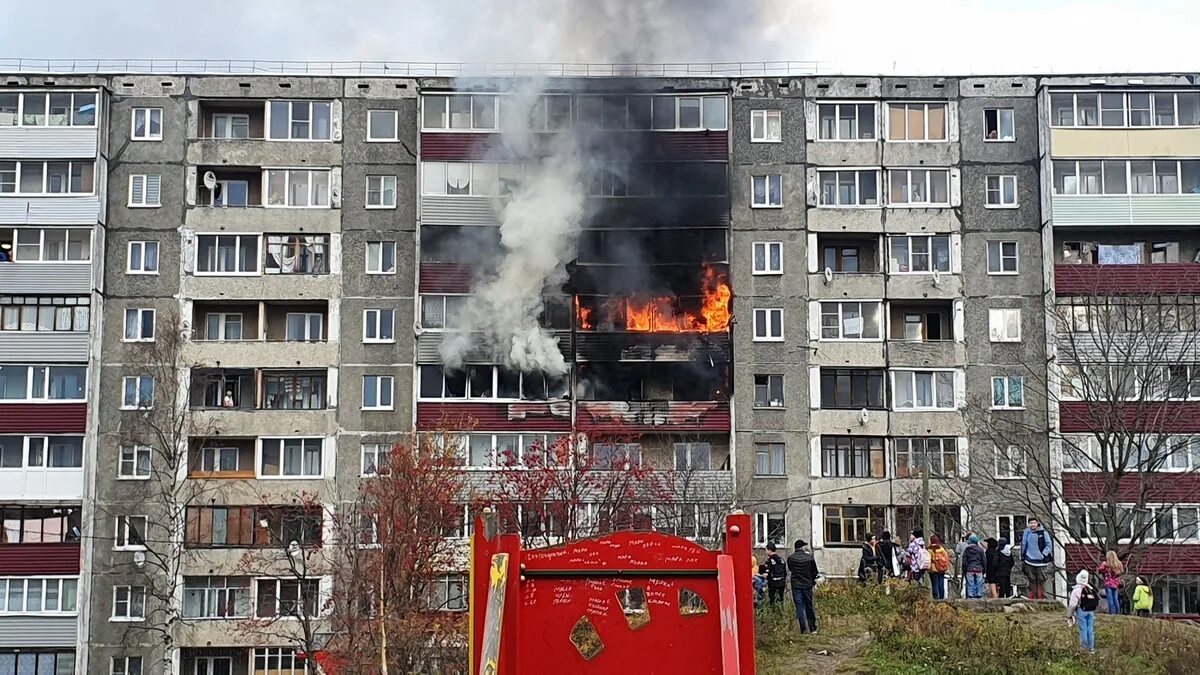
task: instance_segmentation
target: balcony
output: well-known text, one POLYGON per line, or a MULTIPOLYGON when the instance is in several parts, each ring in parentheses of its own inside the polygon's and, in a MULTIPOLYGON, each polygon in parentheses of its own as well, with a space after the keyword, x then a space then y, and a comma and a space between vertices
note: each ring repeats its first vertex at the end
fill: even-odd
POLYGON ((730 405, 728 401, 711 400, 707 401, 578 401, 577 406, 576 426, 581 431, 616 433, 630 432, 634 433, 655 432, 665 433, 682 432, 699 432, 728 433, 731 427, 730 405))
POLYGON ((189 400, 192 410, 216 410, 234 412, 265 411, 320 411, 331 407, 327 386, 329 375, 328 370, 276 370, 239 368, 198 368, 192 370, 189 400))
POLYGON ((55 501, 77 501, 82 498, 84 477, 82 468, 60 468, 27 467, 18 469, 0 469, 0 494, 6 500, 55 501))
POLYGON ((333 364, 335 360, 336 344, 331 342, 329 332, 331 328, 327 302, 231 302, 197 301, 193 303, 191 340, 185 346, 185 354, 196 363, 254 367, 293 367, 298 364, 311 365, 333 364))
MULTIPOLYGON (((194 164, 231 165, 261 164, 272 159, 278 164, 287 166, 304 164, 329 165, 340 163, 340 144, 329 142, 333 134, 329 124, 334 112, 328 102, 313 102, 323 106, 322 112, 305 109, 303 113, 290 115, 291 121, 300 124, 295 131, 305 130, 305 142, 299 143, 290 138, 284 144, 268 138, 267 101, 239 99, 231 100, 212 99, 199 101, 198 108, 197 138, 188 145, 188 162, 194 164), (310 140, 307 136, 315 134, 322 137, 310 140)), ((289 124, 288 101, 274 102, 282 127, 274 128, 270 136, 290 137, 293 130, 289 124)))
POLYGON ((1183 157, 1188 158, 1200 156, 1200 128, 1190 127, 1147 127, 1134 128, 1067 128, 1055 127, 1050 130, 1050 146, 1055 157, 1089 158, 1104 158, 1123 157, 1140 158, 1183 157))
POLYGON ((1054 226, 1191 226, 1200 221, 1200 194, 1138 194, 1132 195, 1053 195, 1051 201, 1054 226))
POLYGON ((331 267, 333 249, 337 246, 339 237, 329 234, 295 234, 259 233, 231 234, 200 233, 192 236, 185 252, 188 275, 184 279, 186 295, 199 298, 268 298, 272 299, 329 298, 333 292, 332 275, 340 271, 331 267))
POLYGON ((252 437, 245 438, 223 437, 210 437, 201 439, 191 438, 188 453, 188 479, 254 479, 256 475, 256 439, 252 437))
POLYGON ((1200 293, 1200 263, 1155 263, 1122 265, 1056 264, 1054 285, 1056 293, 1060 295, 1176 294, 1191 294, 1200 293))

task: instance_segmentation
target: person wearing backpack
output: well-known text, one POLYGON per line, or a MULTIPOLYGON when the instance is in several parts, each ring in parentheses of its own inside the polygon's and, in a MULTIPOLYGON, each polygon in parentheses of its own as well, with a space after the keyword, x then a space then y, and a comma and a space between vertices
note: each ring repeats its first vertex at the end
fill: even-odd
POLYGON ((1020 553, 1023 572, 1028 582, 1028 598, 1033 599, 1045 599, 1045 591, 1044 584, 1052 572, 1053 562, 1053 544, 1048 533, 1041 526, 1036 518, 1029 518, 1028 527, 1023 531, 1020 543, 1020 553))
POLYGON ((1132 599, 1132 605, 1137 616, 1145 618, 1150 616, 1153 605, 1153 591, 1141 576, 1136 576, 1135 581, 1136 587, 1132 599))
POLYGON ((1081 647, 1087 649, 1090 653, 1095 654, 1094 625, 1094 618, 1095 612, 1099 605, 1099 594, 1089 583, 1089 573, 1085 570, 1080 570, 1075 579, 1075 585, 1070 594, 1068 608, 1068 625, 1078 625, 1081 647))
POLYGON ((784 601, 787 579, 787 564, 777 552, 777 546, 773 543, 769 543, 766 547, 768 555, 763 565, 766 579, 770 604, 778 604, 784 601))
POLYGON ((986 558, 986 552, 979 542, 978 535, 972 534, 968 541, 968 545, 964 550, 962 558, 962 565, 966 581, 966 599, 979 599, 983 597, 984 589, 984 582, 987 569, 986 558))
POLYGON ((934 600, 945 600, 945 580, 951 565, 949 553, 944 547, 938 535, 933 533, 930 538, 929 554, 930 558, 930 566, 929 573, 931 581, 932 595, 934 600))
POLYGON ((910 575, 910 579, 914 582, 920 584, 925 573, 930 567, 931 563, 929 553, 926 549, 922 528, 916 528, 910 532, 910 540, 906 550, 910 575))

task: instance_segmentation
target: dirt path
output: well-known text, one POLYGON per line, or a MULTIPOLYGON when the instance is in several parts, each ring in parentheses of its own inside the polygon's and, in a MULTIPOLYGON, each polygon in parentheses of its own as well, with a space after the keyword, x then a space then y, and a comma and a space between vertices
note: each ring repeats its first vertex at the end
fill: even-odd
POLYGON ((810 645, 806 654, 790 664, 789 671, 796 673, 810 673, 814 675, 828 675, 869 672, 859 660, 860 655, 870 642, 871 637, 869 632, 863 630, 862 633, 837 636, 828 642, 810 645))

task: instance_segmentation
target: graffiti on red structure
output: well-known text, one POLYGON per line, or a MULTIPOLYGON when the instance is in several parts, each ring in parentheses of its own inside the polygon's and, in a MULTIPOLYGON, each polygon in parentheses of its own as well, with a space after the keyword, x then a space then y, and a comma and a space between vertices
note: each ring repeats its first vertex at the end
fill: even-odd
POLYGON ((614 401, 610 402, 579 402, 580 426, 608 427, 635 426, 703 426, 707 416, 719 409, 726 408, 722 401, 649 401, 643 402, 614 401))
POLYGON ((570 418, 570 402, 557 402, 555 403, 513 403, 507 405, 507 415, 509 420, 523 420, 534 418, 552 417, 557 418, 570 418))

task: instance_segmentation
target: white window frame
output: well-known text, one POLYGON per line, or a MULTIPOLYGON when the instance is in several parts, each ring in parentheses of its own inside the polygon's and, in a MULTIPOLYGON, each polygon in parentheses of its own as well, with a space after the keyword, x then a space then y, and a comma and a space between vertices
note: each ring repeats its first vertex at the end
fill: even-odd
POLYGON ((395 390, 394 375, 376 375, 368 374, 363 376, 362 410, 375 411, 379 410, 386 411, 394 409, 395 390), (374 390, 376 404, 372 406, 367 406, 367 394, 370 389, 374 390), (387 403, 382 403, 386 392, 387 403))
POLYGON ((368 308, 363 311, 363 343, 395 343, 395 310, 388 308, 368 308), (386 326, 389 337, 381 337, 386 326), (371 327, 374 327, 375 337, 369 335, 371 327), (384 322, 385 312, 389 320, 384 322))
POLYGON ((1185 128, 1195 128, 1200 125, 1180 123, 1179 95, 1195 94, 1195 91, 1179 90, 1157 91, 1070 91, 1057 90, 1050 92, 1052 97, 1071 96, 1071 124, 1059 124, 1054 115, 1054 106, 1050 106, 1048 111, 1050 126, 1056 128, 1113 129, 1185 128), (1079 123, 1079 95, 1095 96, 1099 94, 1121 96, 1121 111, 1122 121, 1121 125, 1103 124, 1104 111, 1116 111, 1113 107, 1103 108, 1103 96, 1097 96, 1097 107, 1098 117, 1095 125, 1084 125, 1079 123), (1149 108, 1137 108, 1148 113, 1149 124, 1132 125, 1133 109, 1129 98, 1131 94, 1143 94, 1149 97, 1149 108), (1172 96, 1173 124, 1160 124, 1157 118, 1154 98, 1158 96, 1172 96))
MULTIPOLYGON (((318 619, 323 615, 322 599, 324 583, 324 578, 318 578, 293 576, 283 577, 255 577, 251 586, 252 610, 253 616, 259 619, 285 620, 292 620, 300 618, 311 619, 318 619), (266 615, 258 615, 259 585, 268 584, 274 587, 272 595, 274 602, 274 613, 266 615), (313 615, 300 615, 305 608, 305 602, 306 598, 303 592, 305 584, 317 584, 317 597, 313 599, 313 615), (282 598, 282 583, 296 584, 297 592, 296 597, 282 598), (287 613, 283 611, 282 604, 293 601, 297 602, 297 611, 293 613, 287 613)), ((255 673, 272 671, 254 670, 255 673)), ((284 670, 274 671, 281 674, 284 670)))
POLYGON ((145 586, 127 585, 115 585, 113 589, 113 610, 109 621, 116 622, 136 622, 145 620, 145 608, 147 597, 145 586), (118 614, 118 595, 123 590, 126 596, 124 603, 127 611, 123 614, 118 614), (137 595, 141 595, 141 614, 132 614, 134 607, 134 600, 137 595))
POLYGON ((883 141, 891 143, 908 143, 919 142, 942 143, 949 142, 949 134, 951 107, 948 101, 896 100, 885 102, 884 126, 885 130, 883 141), (891 139, 891 119, 890 110, 893 105, 898 105, 907 107, 917 105, 924 105, 924 136, 918 139, 908 138, 907 112, 904 118, 906 118, 904 138, 900 139, 891 139), (944 119, 943 139, 929 139, 929 112, 930 106, 942 106, 945 110, 944 119))
POLYGON ((64 364, 59 365, 27 366, 16 364, 0 364, 14 368, 24 368, 26 372, 26 388, 25 397, 20 399, 0 399, 0 401, 13 403, 22 402, 78 402, 87 400, 87 388, 89 380, 89 375, 85 366, 71 366, 64 364), (51 398, 52 370, 55 368, 80 368, 84 372, 82 391, 80 398, 51 398), (41 382, 35 382, 35 377, 38 369, 42 370, 41 382), (34 396, 35 388, 40 388, 42 392, 40 396, 34 396))
POLYGON ((984 142, 991 143, 1012 143, 1016 141, 1015 109, 1008 107, 990 107, 984 109, 984 142), (996 115, 996 124, 997 138, 987 138, 987 112, 994 112, 996 115), (1003 125, 1000 119, 1007 113, 1008 120, 1012 129, 1012 136, 1008 138, 1004 138, 1000 136, 1003 125))
POLYGON ((1020 308, 989 308, 989 338, 992 343, 1018 343, 1022 341, 1022 313, 1020 308), (1015 317, 1016 335, 1011 333, 1010 328, 1015 317))
POLYGON ((265 102, 264 127, 264 134, 265 140, 274 141, 297 142, 332 142, 334 135, 334 107, 332 101, 313 99, 272 99, 265 102), (329 107, 329 138, 316 138, 312 135, 315 129, 313 109, 316 104, 323 104, 329 107), (288 107, 287 113, 288 129, 286 137, 275 137, 271 135, 272 107, 284 105, 288 107), (295 122, 292 114, 294 108, 298 105, 308 105, 308 137, 293 136, 292 127, 295 122))
POLYGON ((885 192, 885 188, 881 169, 869 167, 847 167, 841 168, 817 169, 816 175, 817 203, 818 208, 843 209, 871 209, 882 208, 884 201, 881 193, 885 192), (840 203, 840 183, 838 173, 853 173, 855 181, 855 203, 840 203), (863 200, 861 176, 865 173, 872 173, 875 178, 875 198, 873 203, 869 203, 863 200), (834 174, 834 203, 825 202, 824 179, 826 174, 834 174))
MULTIPOLYGON (((237 472, 242 470, 241 463, 241 453, 239 448, 235 447, 212 445, 206 444, 200 448, 200 472, 204 474, 213 475, 231 472, 237 472), (224 468, 224 460, 226 452, 230 453, 233 458, 233 468, 224 468)), ((264 439, 258 439, 259 447, 264 439)))
POLYGON ((434 331, 452 331, 460 329, 462 321, 462 313, 465 309, 467 300, 470 296, 462 294, 420 294, 420 321, 422 329, 434 331), (442 326, 426 326, 424 308, 431 302, 441 305, 442 326), (457 305, 456 312, 453 316, 452 322, 449 307, 451 297, 455 299, 457 305))
POLYGON ((326 340, 325 331, 327 321, 325 315, 314 312, 286 312, 285 317, 285 342, 322 342, 326 340), (288 331, 293 317, 303 317, 303 335, 298 338, 289 336, 288 331))
POLYGON ((750 176, 751 184, 751 208, 760 209, 777 209, 783 207, 783 189, 782 174, 764 174, 750 176), (757 199, 756 184, 760 179, 764 182, 764 201, 760 203, 757 199), (778 185, 778 190, 779 200, 776 204, 771 202, 771 188, 772 178, 778 185))
POLYGON ((1015 240, 988 240, 986 244, 987 274, 991 276, 1004 275, 1017 275, 1020 271, 1019 259, 1020 260, 1019 242, 1015 240), (991 265, 993 248, 996 253, 996 258, 999 263, 999 269, 993 270, 991 265), (1004 250, 1007 244, 1012 244, 1013 251, 1011 255, 1007 255, 1004 250), (1012 270, 1005 270, 1005 262, 1011 260, 1013 266, 1012 270))
POLYGON ((376 142, 398 142, 398 111, 385 109, 371 109, 367 111, 367 124, 366 128, 365 141, 369 143, 376 142), (372 117, 379 113, 390 115, 391 119, 391 135, 384 137, 374 137, 371 135, 372 131, 372 117))
POLYGON ((154 378, 150 375, 146 374, 139 375, 127 376, 122 378, 123 389, 122 396, 121 410, 149 410, 153 409, 154 390, 155 386, 154 378), (143 405, 140 397, 143 381, 150 381, 150 399, 148 405, 143 405), (134 395, 135 399, 133 403, 129 403, 129 398, 125 395, 128 393, 131 380, 134 387, 134 395))
POLYGON ((389 457, 394 444, 386 443, 362 443, 360 454, 361 463, 360 468, 360 476, 364 477, 378 475, 380 469, 387 467, 386 457, 389 457), (370 457, 371 461, 368 465, 368 457, 370 457), (380 457, 386 458, 381 462, 380 457), (368 468, 373 469, 368 472, 368 468))
POLYGON ((162 141, 164 126, 163 107, 134 107, 131 112, 130 138, 134 141, 162 141), (138 135, 138 120, 139 114, 145 119, 143 135, 138 135), (151 129, 156 112, 158 119, 159 127, 157 135, 151 129))
POLYGON ((204 325, 197 328, 197 340, 217 342, 240 342, 248 339, 245 333, 245 319, 244 314, 237 312, 206 312, 203 317, 204 325), (237 324, 239 328, 240 338, 225 338, 226 331, 233 323, 230 319, 237 317, 237 324), (210 317, 217 317, 219 337, 213 338, 208 335, 208 326, 210 317))
POLYGON ((787 446, 785 442, 781 441, 754 441, 754 447, 755 455, 753 476, 756 478, 785 478, 787 475, 787 446), (780 471, 776 473, 762 473, 758 470, 760 453, 765 452, 768 469, 774 466, 774 460, 773 449, 777 446, 783 450, 780 456, 780 471))
POLYGON ((756 409, 768 409, 783 410, 786 406, 786 392, 784 383, 785 381, 784 375, 779 373, 754 373, 753 407, 756 409), (757 396, 758 378, 767 378, 766 383, 767 395, 765 404, 760 403, 757 396), (772 382, 772 378, 778 378, 780 398, 776 399, 771 399, 772 382), (774 400, 778 400, 779 404, 774 406, 774 400))
POLYGON ((899 368, 890 370, 892 390, 892 410, 901 412, 922 411, 949 411, 958 409, 958 372, 953 369, 934 369, 899 368), (933 405, 927 406, 919 404, 917 393, 917 376, 927 374, 930 378, 930 389, 933 405), (912 407, 901 407, 897 377, 904 374, 912 374, 909 381, 912 407), (951 385, 950 406, 939 406, 937 402, 941 399, 938 382, 938 374, 949 373, 951 385))
POLYGON ((37 616, 76 616, 79 611, 79 576, 23 576, 0 576, 0 617, 37 616), (20 607, 11 606, 12 600, 19 598, 12 591, 18 587, 20 607), (64 601, 69 599, 72 609, 64 609, 64 601), (37 609, 30 609, 30 599, 35 600, 37 609), (55 606, 50 609, 48 605, 52 601, 55 606), (73 592, 67 587, 74 586, 73 592))
MULTIPOLYGON (((238 583, 240 577, 222 576, 209 576, 185 577, 183 583, 183 608, 188 607, 188 594, 195 593, 201 597, 199 601, 201 612, 197 614, 189 614, 185 608, 181 612, 181 617, 189 620, 232 619, 245 619, 250 617, 253 611, 254 598, 252 594, 253 584, 247 580, 243 585, 238 583)), ((195 661, 226 659, 230 657, 197 657, 195 661)))
POLYGON ((1010 174, 990 174, 985 176, 985 208, 992 209, 1014 209, 1019 208, 1019 196, 1017 190, 1017 176, 1010 174), (1012 202, 1005 201, 1005 183, 1011 183, 1012 202), (996 183, 995 189, 991 186, 994 179, 996 183), (996 198, 993 202, 993 193, 996 198))
POLYGON ((118 450, 117 479, 122 480, 148 480, 152 472, 151 466, 153 457, 151 447, 143 445, 121 445, 118 450), (140 468, 142 463, 138 460, 145 457, 145 473, 140 468))
POLYGON ((950 274, 954 268, 954 240, 949 234, 899 234, 887 236, 887 261, 888 275, 932 275, 935 271, 939 274, 950 274), (929 270, 914 270, 913 259, 914 252, 913 241, 918 239, 924 239, 928 241, 929 270), (892 269, 893 259, 892 250, 895 242, 900 239, 906 239, 908 244, 907 271, 892 269), (937 259, 934 246, 934 239, 943 237, 947 240, 947 269, 938 269, 936 263, 937 259))
POLYGON ((1027 474, 1027 458, 1023 449, 1016 445, 1007 445, 1002 449, 998 446, 993 446, 995 454, 994 477, 998 479, 1024 479, 1027 474), (1013 455, 1014 451, 1017 456, 1015 460, 1013 455))
POLYGON ((785 339, 785 333, 783 323, 783 308, 755 308, 753 314, 754 319, 752 333, 753 336, 752 341, 759 342, 783 342, 785 339), (758 319, 760 315, 764 317, 766 330, 766 334, 758 335, 758 319), (779 332, 778 335, 772 335, 771 325, 773 317, 778 317, 779 332))
POLYGON ((245 113, 213 113, 211 124, 211 138, 218 140, 246 140, 250 139, 249 133, 250 125, 250 116, 245 113), (243 121, 246 129, 246 136, 238 136, 233 133, 237 121, 243 121), (219 120, 224 122, 225 126, 229 132, 229 135, 218 135, 217 131, 219 120))
POLYGON ((147 547, 144 542, 148 537, 148 531, 149 517, 144 515, 129 515, 125 516, 116 516, 114 523, 113 551, 145 551, 147 547), (134 530, 135 523, 140 525, 143 544, 132 543, 131 534, 134 530))
POLYGON ((15 124, 4 124, 5 127, 61 128, 66 127, 95 128, 100 118, 98 101, 100 97, 96 91, 84 91, 58 92, 38 91, 10 92, 18 98, 18 108, 15 119, 15 124), (65 116, 65 124, 51 124, 50 103, 50 94, 67 95, 71 96, 70 111, 65 116), (42 108, 43 124, 25 123, 25 104, 27 100, 33 98, 41 98, 43 102, 42 108), (90 98, 93 119, 90 124, 75 123, 75 113, 80 109, 75 100, 76 95, 90 98))
POLYGON ((280 209, 333 209, 332 201, 333 185, 333 172, 331 168, 325 168, 270 167, 264 169, 262 175, 262 204, 263 208, 280 209), (292 173, 306 173, 308 185, 307 190, 307 203, 302 205, 290 203, 292 198, 291 181, 292 173), (270 194, 271 175, 275 173, 282 173, 284 177, 283 189, 284 193, 284 203, 278 204, 271 203, 270 194), (321 193, 313 177, 318 174, 323 174, 327 177, 325 181, 325 190, 321 193))
POLYGON ((817 303, 818 314, 821 320, 819 327, 818 340, 824 342, 878 342, 883 340, 885 332, 883 325, 885 312, 882 301, 870 300, 822 300, 817 303), (877 309, 876 317, 877 323, 875 327, 877 335, 873 337, 846 337, 846 325, 845 308, 846 304, 854 304, 859 306, 860 313, 859 318, 863 322, 859 333, 864 333, 867 326, 862 308, 866 305, 874 305, 877 309), (834 312, 826 312, 827 305, 835 305, 838 318, 836 337, 825 337, 824 317, 834 312))
POLYGON ((44 264, 74 264, 91 262, 92 258, 93 231, 89 228, 70 227, 66 228, 51 228, 15 227, 13 231, 15 239, 12 243, 14 247, 9 252, 10 262, 34 262, 44 264), (87 258, 69 258, 72 232, 77 235, 86 233, 87 241, 87 258), (56 238, 61 232, 62 238, 62 259, 50 259, 47 244, 47 233, 56 238), (23 248, 37 246, 37 258, 26 258, 20 253, 23 248), (36 233, 37 239, 36 244, 29 242, 20 235, 23 233, 36 233))
POLYGON ((990 408, 994 410, 1023 410, 1025 406, 1025 389, 1023 376, 1017 375, 1005 375, 1001 376, 992 376, 991 381, 991 392, 992 402, 990 408), (997 382, 1003 389, 1003 401, 998 405, 996 400, 997 382), (1012 404, 1014 392, 1020 392, 1020 404, 1012 404))
POLYGON ((128 208, 157 208, 161 206, 161 174, 131 174, 129 177, 128 208))
POLYGON ((878 116, 878 103, 874 101, 860 100, 827 100, 815 102, 817 106, 816 117, 816 142, 850 142, 859 141, 874 142, 880 139, 880 132, 878 116), (870 137, 865 138, 858 136, 851 138, 840 138, 840 125, 842 106, 851 106, 855 108, 855 119, 856 131, 861 132, 861 119, 859 107, 865 105, 870 106, 874 132, 870 137), (821 106, 834 106, 834 137, 826 138, 821 136, 821 106))
POLYGON ((115 656, 111 658, 110 671, 110 675, 144 675, 145 671, 143 669, 144 664, 142 656, 115 656))
POLYGON ((447 93, 429 94, 421 96, 420 117, 422 131, 455 132, 499 131, 500 108, 504 97, 493 94, 472 94, 456 92, 445 92, 447 93), (450 121, 449 102, 451 97, 464 97, 470 101, 468 116, 472 123, 466 127, 450 127, 450 121), (479 97, 493 98, 493 127, 475 127, 474 102, 479 97), (430 102, 436 100, 442 104, 439 116, 441 122, 439 126, 429 127, 425 126, 426 116, 426 108, 430 102))
POLYGON ((156 329, 156 310, 152 308, 126 308, 125 312, 124 333, 122 341, 127 343, 138 342, 154 342, 156 329), (129 332, 129 318, 131 313, 136 313, 136 334, 131 336, 129 332), (145 318, 148 313, 150 320, 150 336, 145 335, 145 318))
POLYGON ((383 275, 392 275, 397 273, 397 250, 396 241, 392 240, 377 240, 375 241, 367 241, 365 248, 366 252, 365 261, 365 266, 366 274, 383 275), (372 246, 378 246, 379 254, 379 269, 372 269, 372 246), (387 256, 385 254, 390 251, 392 262, 392 266, 390 270, 383 269, 384 260, 387 256))
POLYGON ((264 480, 302 480, 321 479, 325 477, 325 461, 329 451, 325 438, 317 436, 293 436, 283 437, 259 437, 256 444, 255 470, 256 478, 264 480), (299 464, 300 472, 295 474, 285 473, 284 468, 287 463, 285 457, 288 441, 299 442, 298 450, 300 454, 299 464), (278 450, 278 474, 265 474, 264 467, 265 456, 268 444, 274 445, 278 450), (315 441, 318 454, 317 464, 317 473, 305 473, 306 462, 305 458, 310 448, 310 443, 315 441))
MULTIPOLYGON (((784 539, 786 539, 787 533, 787 520, 786 513, 754 513, 754 548, 763 548, 769 543, 773 543, 768 540, 771 521, 782 521, 784 534, 784 539)), ((786 546, 785 541, 775 542, 779 546, 786 546)))
POLYGON ((370 209, 397 209, 397 177, 393 175, 373 175, 366 176, 366 185, 365 208, 370 209), (378 195, 379 204, 371 204, 373 193, 378 195), (390 190, 390 204, 387 199, 390 190))
POLYGON ((751 122, 750 126, 752 143, 782 143, 782 111, 778 109, 754 109, 750 111, 751 117, 751 122), (761 137, 755 137, 755 122, 760 121, 763 133, 761 137), (773 118, 776 122, 777 136, 772 138, 770 122, 773 118))
POLYGON ((951 193, 952 183, 949 169, 927 168, 888 168, 887 173, 887 194, 888 198, 887 205, 894 208, 939 208, 951 206, 952 197, 951 193), (892 183, 895 175, 903 173, 909 186, 903 201, 892 200, 892 183), (945 176, 945 190, 946 200, 942 202, 932 201, 933 187, 933 179, 935 174, 941 174, 945 176), (924 183, 926 190, 923 201, 915 201, 912 195, 913 176, 924 174, 924 183))
POLYGON ((261 276, 265 252, 263 248, 264 241, 262 235, 250 233, 196 233, 195 238, 193 268, 192 274, 196 276, 261 276), (255 266, 253 270, 242 271, 238 270, 230 271, 203 271, 199 269, 201 252, 200 241, 204 237, 214 237, 214 247, 219 243, 219 237, 235 237, 234 262, 242 260, 241 250, 245 241, 255 241, 256 254, 253 258, 255 266))
POLYGON ((136 240, 128 242, 127 251, 127 261, 126 274, 159 275, 159 242, 155 240, 136 240), (154 251, 154 265, 152 269, 147 267, 146 260, 146 251, 152 247, 154 251), (135 248, 138 252, 135 258, 135 248), (134 267, 137 260, 138 267, 134 267))
MULTIPOLYGON (((83 160, 0 160, 0 164, 12 164, 14 180, 13 190, 0 193, 9 196, 23 196, 96 195, 97 189, 96 162, 83 160), (72 179, 75 173, 74 169, 76 165, 83 166, 92 166, 92 185, 90 190, 75 191, 71 189, 72 179), (50 175, 48 168, 49 164, 63 164, 67 165, 65 189, 53 191, 49 189, 50 175), (40 167, 40 189, 35 192, 24 192, 22 188, 25 171, 36 165, 40 167)), ((83 171, 81 167, 80 177, 82 186, 83 171)))
POLYGON ((752 243, 752 276, 777 276, 783 274, 783 243, 779 241, 757 241, 752 243), (773 250, 778 251, 778 266, 772 268, 772 258, 771 254, 773 250), (759 268, 759 254, 761 250, 763 267, 759 268))
POLYGON ((209 196, 208 205, 212 207, 221 208, 246 208, 250 206, 249 201, 249 185, 250 181, 247 179, 217 179, 217 189, 210 191, 209 196), (236 184, 242 187, 244 195, 247 203, 237 204, 230 203, 230 196, 233 192, 230 188, 236 184))

